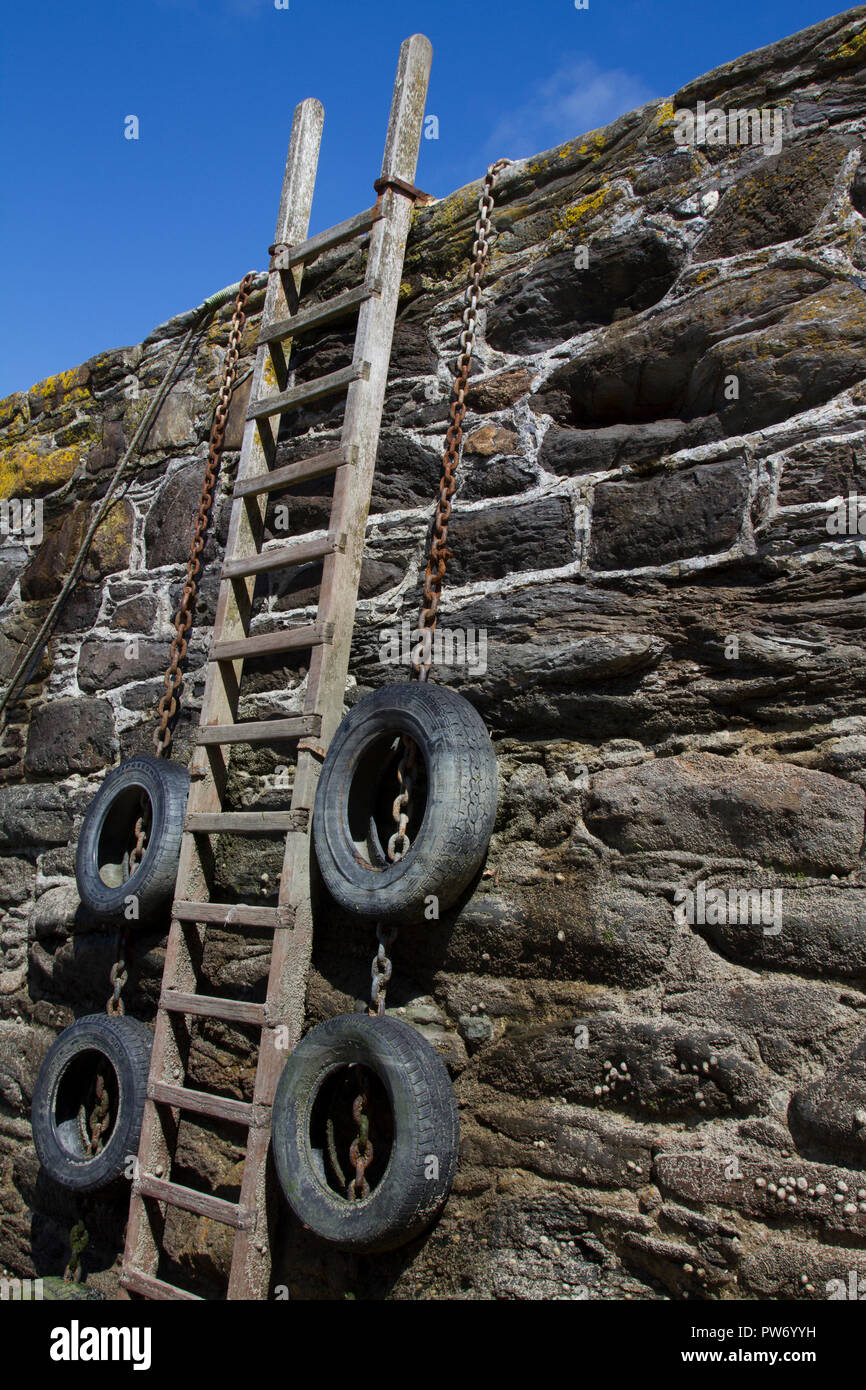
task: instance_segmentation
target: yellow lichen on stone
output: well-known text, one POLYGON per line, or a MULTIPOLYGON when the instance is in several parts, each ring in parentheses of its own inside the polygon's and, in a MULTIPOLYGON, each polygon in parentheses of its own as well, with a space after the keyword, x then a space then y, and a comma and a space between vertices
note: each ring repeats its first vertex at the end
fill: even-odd
POLYGON ((450 229, 472 215, 476 211, 479 194, 476 190, 470 193, 469 189, 477 190, 480 185, 468 185, 441 200, 431 210, 431 228, 436 232, 443 225, 450 229))
POLYGON ((670 99, 666 99, 660 105, 656 114, 655 122, 657 129, 671 123, 674 120, 675 110, 673 103, 670 99))
POLYGON ((79 462, 81 454, 80 447, 73 446, 40 453, 31 443, 18 442, 0 451, 0 498, 39 495, 65 483, 72 477, 79 462))
POLYGON ((26 430, 29 425, 30 417, 29 405, 26 393, 18 391, 0 400, 0 428, 9 436, 20 434, 26 430))
POLYGON ((589 154, 593 160, 600 158, 605 145, 604 131, 598 130, 590 133, 579 146, 577 152, 581 154, 589 154))
POLYGON ((610 190, 603 188, 587 196, 556 215, 555 221, 557 230, 567 230, 594 213, 600 210, 606 199, 610 190))
POLYGON ((864 55, 864 49, 866 49, 866 28, 853 36, 830 55, 830 61, 845 61, 852 58, 857 59, 864 55))
POLYGON ((44 379, 32 386, 28 394, 31 404, 31 413, 36 414, 34 407, 41 403, 43 409, 56 410, 61 403, 65 405, 86 399, 89 393, 82 383, 82 368, 73 368, 44 379))
POLYGON ((94 538, 104 565, 111 571, 124 567, 126 563, 132 531, 133 513, 122 506, 114 506, 109 511, 95 533, 94 538))

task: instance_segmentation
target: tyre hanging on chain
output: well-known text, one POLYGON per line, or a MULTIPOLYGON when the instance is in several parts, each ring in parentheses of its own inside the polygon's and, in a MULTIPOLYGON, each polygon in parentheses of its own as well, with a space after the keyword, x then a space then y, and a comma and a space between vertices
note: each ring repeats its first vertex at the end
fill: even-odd
POLYGON ((290 1206, 304 1226, 332 1244, 351 1251, 373 1253, 396 1248, 422 1232, 438 1214, 447 1199, 456 1171, 459 1136, 458 1108, 445 1065, 427 1041, 412 1026, 394 1018, 357 1014, 338 1016, 310 1030, 289 1058, 277 1089, 273 1111, 273 1149, 280 1186, 290 1206))
POLYGON ((456 902, 482 864, 495 820, 497 793, 496 759, 486 728, 476 711, 456 693, 429 683, 434 637, 448 555, 447 538, 460 454, 481 287, 489 252, 494 185, 498 172, 511 161, 498 160, 488 168, 481 195, 460 336, 460 349, 429 556, 424 579, 424 599, 417 627, 425 638, 413 659, 412 684, 383 688, 359 702, 341 724, 325 758, 315 800, 314 839, 321 874, 333 898, 343 907, 391 926, 422 917, 435 898, 435 915, 456 902))
POLYGON ((127 760, 107 776, 86 813, 78 841, 75 871, 79 896, 86 911, 97 920, 108 921, 129 917, 129 903, 134 899, 139 919, 163 906, 172 894, 176 876, 189 786, 189 774, 185 769, 146 754, 127 760))
POLYGON ((422 682, 385 686, 360 700, 344 719, 328 749, 317 787, 313 824, 315 848, 322 877, 333 899, 344 909, 369 917, 397 923, 424 919, 425 905, 435 896, 440 911, 454 905, 482 864, 495 820, 497 801, 497 761, 481 715, 463 698, 447 688, 422 682), (392 860, 394 790, 405 739, 416 748, 411 817, 406 828, 409 846, 402 857, 392 860))
POLYGON ((144 1024, 127 1016, 96 1014, 79 1018, 59 1035, 43 1061, 34 1090, 31 1118, 35 1149, 44 1172, 62 1187, 83 1193, 101 1189, 126 1173, 129 1160, 137 1154, 145 1099, 153 1035, 144 1024))

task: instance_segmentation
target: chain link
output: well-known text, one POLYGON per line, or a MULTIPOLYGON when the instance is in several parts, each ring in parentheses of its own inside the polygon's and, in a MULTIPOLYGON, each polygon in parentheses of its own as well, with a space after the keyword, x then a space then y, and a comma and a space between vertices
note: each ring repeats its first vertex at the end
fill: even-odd
POLYGON ((424 597, 417 628, 422 637, 417 656, 413 661, 412 679, 427 681, 432 661, 432 639, 435 631, 442 583, 451 553, 447 546, 448 527, 452 511, 451 500, 456 489, 456 478, 463 438, 463 422, 466 412, 465 398, 474 349, 481 287, 490 249, 491 216, 494 204, 493 189, 498 173, 510 164, 511 160, 501 159, 489 166, 485 177, 475 229, 476 239, 473 248, 469 282, 466 292, 459 343, 460 348, 450 413, 450 423, 446 438, 439 494, 433 528, 434 533, 424 579, 424 597))
MULTIPOLYGON (((417 626, 423 640, 413 664, 412 678, 426 682, 432 662, 432 642, 449 551, 447 547, 447 533, 463 437, 463 422, 466 412, 465 397, 473 354, 481 286, 490 248, 491 216, 494 204, 492 189, 498 172, 512 162, 503 158, 490 166, 486 173, 475 230, 476 236, 459 341, 460 352, 454 386, 432 542, 424 582, 424 601, 417 626)), ((386 845, 390 861, 397 862, 405 856, 411 845, 407 831, 412 812, 412 795, 416 779, 418 745, 405 734, 401 739, 403 752, 397 769, 398 793, 391 808, 396 829, 386 845)), ((355 1170, 347 1185, 347 1199, 353 1201, 370 1195, 366 1172, 374 1156, 369 1134, 369 1093, 364 1075, 352 1110, 358 1132, 350 1147, 349 1159, 355 1170)), ((388 954, 396 936, 396 928, 384 928, 381 923, 377 924, 378 950, 373 960, 370 1015, 381 1017, 385 1014, 387 988, 394 970, 388 954)))
POLYGON ((110 970, 110 983, 112 987, 112 992, 106 1003, 106 1012, 111 1016, 124 1016, 125 1008, 121 995, 128 980, 128 966, 127 957, 129 953, 129 935, 125 932, 118 932, 116 946, 116 958, 110 970))
POLYGON ((397 779, 400 790, 393 803, 392 814, 397 829, 388 841, 387 852, 391 862, 397 862, 403 858, 410 848, 410 843, 407 830, 412 811, 412 794, 416 780, 417 756, 417 746, 411 738, 403 735, 402 740, 403 753, 397 769, 397 779))
POLYGON ((362 1069, 359 1092, 353 1104, 353 1115, 357 1128, 357 1134, 350 1147, 349 1154, 350 1163, 355 1170, 347 1185, 347 1199, 352 1201, 367 1197, 370 1193, 370 1188, 366 1178, 366 1172, 373 1159, 374 1151, 369 1135, 370 1121, 367 1109, 369 1102, 369 1092, 366 1072, 362 1069))
MULTIPOLYGON (((358 1094, 353 1104, 353 1115, 357 1129, 357 1134, 350 1147, 349 1154, 350 1162, 355 1171, 347 1185, 347 1199, 352 1201, 368 1196, 370 1191, 366 1176, 366 1171, 373 1159, 374 1151, 369 1135, 370 1123, 368 1111, 369 1093, 367 1075, 363 1071, 358 1094)), ((397 929, 393 927, 387 928, 378 922, 377 927, 378 948, 372 964, 371 1003, 368 1012, 372 1017, 382 1017, 385 1013, 387 987, 393 974, 393 966, 388 954, 397 935, 397 929)))
POLYGON ((385 1012, 386 994, 393 970, 392 963, 388 955, 397 935, 396 927, 385 928, 381 923, 377 923, 378 950, 372 961, 372 978, 371 1001, 369 1012, 372 1016, 383 1016, 385 1012))
POLYGON ((96 1102, 90 1117, 90 1124, 89 1145, 92 1156, 97 1156, 103 1145, 103 1138, 110 1125, 110 1111, 108 1091, 102 1072, 98 1072, 95 1085, 96 1102))
POLYGON ((183 679, 180 668, 186 656, 188 645, 187 638, 193 622, 192 607, 198 588, 202 554, 210 518, 239 354, 241 336, 246 321, 245 306, 256 277, 251 272, 241 281, 236 300, 218 400, 211 429, 208 458, 181 602, 174 620, 175 632, 170 651, 170 662, 164 677, 165 690, 159 702, 159 723, 153 737, 158 756, 168 756, 173 738, 172 722, 177 714, 183 679))
MULTIPOLYGON (((358 1131, 350 1147, 349 1158, 354 1174, 348 1181, 346 1191, 347 1199, 353 1201, 367 1197, 371 1191, 366 1178, 366 1172, 374 1156, 374 1149, 370 1138, 369 1091, 366 1073, 362 1069, 358 1095, 353 1104, 353 1117, 358 1131)), ((370 1015, 382 1017, 385 1012, 387 987, 392 975, 392 963, 387 953, 393 944, 397 934, 396 928, 384 928, 380 922, 377 926, 378 949, 372 964, 372 981, 370 1015)))
MULTIPOLYGON (((490 249, 491 216, 494 204, 493 189, 498 173, 510 164, 510 160, 500 159, 488 167, 479 204, 469 281, 466 292, 459 343, 460 350, 450 412, 451 421, 447 432, 439 494, 433 528, 434 533, 424 579, 424 599, 417 626, 421 639, 412 666, 412 680, 427 681, 432 663, 433 637, 437 623, 441 588, 450 552, 447 546, 448 527, 452 511, 451 500, 456 489, 456 478, 463 438, 463 422, 466 412, 465 397, 473 355, 481 287, 490 249)), ((407 828, 412 812, 411 794, 414 787, 418 752, 415 743, 404 734, 402 738, 403 753, 396 773, 400 790, 392 805, 396 831, 389 839, 387 851, 390 862, 399 862, 411 848, 407 828)))
POLYGON ((149 832, 150 808, 150 800, 142 790, 139 800, 139 806, 140 812, 134 828, 135 844, 129 855, 129 878, 135 872, 142 862, 149 832))

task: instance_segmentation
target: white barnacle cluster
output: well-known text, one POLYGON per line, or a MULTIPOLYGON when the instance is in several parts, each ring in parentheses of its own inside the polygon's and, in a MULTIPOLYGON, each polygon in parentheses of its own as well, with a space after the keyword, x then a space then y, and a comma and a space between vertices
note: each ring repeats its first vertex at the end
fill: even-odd
MULTIPOLYGON (((692 1073, 698 1076, 709 1076, 714 1069, 718 1067, 718 1059, 715 1055, 711 1055, 708 1060, 698 1063, 679 1062, 679 1070, 683 1073, 692 1073)), ((702 1089, 697 1089, 694 1096, 700 1109, 706 1109, 707 1105, 705 1093, 702 1089)))
POLYGON ((626 1099, 629 1094, 629 1087, 633 1079, 625 1061, 618 1064, 606 1059, 603 1064, 604 1079, 602 1083, 595 1086, 592 1093, 598 1098, 615 1093, 619 1087, 619 1099, 626 1099))
MULTIPOLYGON (((820 1200, 828 1195, 828 1186, 821 1182, 812 1187, 805 1176, 794 1177, 785 1175, 769 1180, 759 1176, 755 1181, 756 1190, 765 1191, 779 1202, 795 1206, 803 1199, 820 1200)), ((857 1189, 856 1198, 846 1181, 839 1179, 832 1195, 832 1204, 841 1209, 844 1215, 851 1217, 866 1213, 866 1188, 857 1189)))

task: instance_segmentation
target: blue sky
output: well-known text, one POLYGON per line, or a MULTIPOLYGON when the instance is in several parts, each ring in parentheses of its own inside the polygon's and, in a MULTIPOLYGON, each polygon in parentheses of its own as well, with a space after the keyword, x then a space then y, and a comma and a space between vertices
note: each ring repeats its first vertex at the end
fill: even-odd
POLYGON ((5 7, 0 65, 0 122, 4 167, 0 236, 4 273, 4 330, 0 347, 0 397, 111 348, 138 342, 157 324, 253 269, 264 269, 272 235, 293 107, 310 94, 324 101, 326 118, 312 231, 328 226, 372 202, 399 45, 409 33, 424 31, 435 45, 428 111, 439 118, 439 139, 423 141, 417 182, 440 196, 480 176, 491 158, 535 153, 591 129, 721 63, 840 12, 838 5, 809 0, 595 0, 580 12, 566 0, 290 0, 287 10, 268 0, 29 0, 5 7), (128 115, 139 118, 139 140, 123 138, 128 115))

